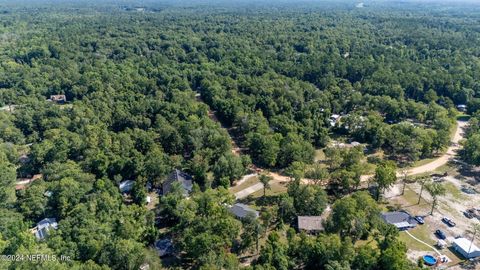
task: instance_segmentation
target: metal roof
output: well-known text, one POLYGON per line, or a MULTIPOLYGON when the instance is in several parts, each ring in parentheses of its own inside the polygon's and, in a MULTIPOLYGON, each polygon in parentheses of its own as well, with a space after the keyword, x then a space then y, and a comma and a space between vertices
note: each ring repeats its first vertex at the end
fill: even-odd
POLYGON ((398 211, 394 212, 390 212, 382 213, 381 216, 384 220, 384 221, 397 227, 397 228, 414 227, 416 226, 418 222, 409 214, 407 212, 401 211, 398 211))
POLYGON ((480 250, 475 244, 471 243, 471 241, 465 238, 458 238, 453 241, 453 242, 457 247, 462 249, 466 253, 472 253, 480 250))
POLYGON ((316 231, 323 230, 322 220, 323 222, 323 220, 321 216, 298 216, 297 221, 298 219, 298 229, 309 231, 316 231))
POLYGON ((259 216, 259 212, 255 210, 244 204, 240 203, 235 203, 231 208, 230 206, 229 211, 237 217, 240 218, 244 218, 248 216, 246 215, 252 214, 256 218, 260 217, 259 216))

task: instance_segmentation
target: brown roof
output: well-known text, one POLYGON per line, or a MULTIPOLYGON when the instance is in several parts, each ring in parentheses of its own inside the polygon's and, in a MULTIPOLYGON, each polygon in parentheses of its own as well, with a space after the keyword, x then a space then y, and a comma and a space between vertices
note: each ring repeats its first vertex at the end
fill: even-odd
POLYGON ((308 231, 318 231, 323 230, 322 220, 323 222, 323 220, 321 216, 298 216, 298 229, 308 231))

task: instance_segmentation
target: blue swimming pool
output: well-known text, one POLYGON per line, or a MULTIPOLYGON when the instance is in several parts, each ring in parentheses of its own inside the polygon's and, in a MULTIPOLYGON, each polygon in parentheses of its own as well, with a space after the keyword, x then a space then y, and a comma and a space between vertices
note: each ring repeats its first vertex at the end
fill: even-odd
POLYGON ((437 263, 437 259, 434 257, 430 255, 426 255, 422 257, 424 258, 423 259, 425 263, 426 264, 430 266, 435 265, 437 263))

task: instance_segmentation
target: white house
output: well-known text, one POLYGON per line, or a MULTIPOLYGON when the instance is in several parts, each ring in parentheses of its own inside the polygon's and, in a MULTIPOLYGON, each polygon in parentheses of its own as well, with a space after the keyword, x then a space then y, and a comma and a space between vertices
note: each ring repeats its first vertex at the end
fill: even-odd
POLYGON ((456 106, 458 110, 462 112, 466 112, 467 110, 467 105, 463 104, 458 105, 456 106))
POLYGON ((130 192, 133 188, 135 182, 131 180, 124 180, 126 181, 122 181, 119 185, 119 188, 121 193, 126 193, 130 192))
POLYGON ((330 124, 332 127, 335 126, 336 123, 340 120, 341 116, 338 114, 332 114, 329 119, 330 124))
POLYGON ((471 241, 465 238, 458 238, 454 240, 452 245, 455 250, 463 256, 468 259, 478 257, 480 256, 480 249, 471 241))

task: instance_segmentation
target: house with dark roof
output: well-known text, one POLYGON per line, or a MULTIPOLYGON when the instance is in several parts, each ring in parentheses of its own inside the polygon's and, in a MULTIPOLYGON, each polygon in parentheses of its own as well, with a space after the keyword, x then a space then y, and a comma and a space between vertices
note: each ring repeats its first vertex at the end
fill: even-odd
POLYGON ((298 230, 300 231, 304 231, 308 233, 317 233, 323 230, 324 228, 322 223, 324 219, 320 216, 298 216, 297 218, 297 222, 298 230))
POLYGON ((183 190, 184 195, 188 196, 191 191, 192 191, 193 185, 192 177, 188 174, 184 172, 177 169, 174 169, 169 175, 165 181, 162 186, 163 194, 163 195, 167 195, 171 190, 174 183, 179 183, 181 187, 183 190))
POLYGON ((241 203, 237 203, 235 204, 229 208, 229 211, 238 218, 241 219, 245 218, 249 215, 251 215, 258 219, 259 215, 259 212, 251 208, 247 205, 241 203))
POLYGON ((390 212, 382 213, 381 216, 383 220, 387 223, 391 224, 398 228, 400 230, 407 230, 415 227, 419 223, 411 215, 404 211, 398 211, 394 212, 390 212))
POLYGON ((58 224, 55 218, 46 218, 38 222, 36 227, 32 229, 32 231, 37 239, 41 240, 45 239, 48 235, 49 234, 49 230, 52 229, 56 230, 58 228, 58 224))

